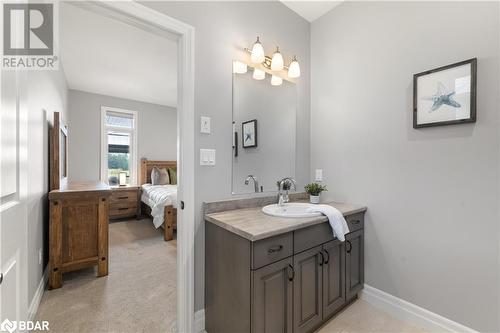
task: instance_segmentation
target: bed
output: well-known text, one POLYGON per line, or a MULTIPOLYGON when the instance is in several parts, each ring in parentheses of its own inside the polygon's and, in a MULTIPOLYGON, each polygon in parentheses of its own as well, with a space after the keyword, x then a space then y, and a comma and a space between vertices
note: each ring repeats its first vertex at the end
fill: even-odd
POLYGON ((141 161, 140 183, 141 187, 141 210, 151 217, 156 228, 160 227, 164 227, 164 240, 169 241, 173 239, 173 233, 177 226, 177 185, 151 185, 151 172, 154 167, 170 169, 169 168, 177 168, 177 161, 151 161, 144 158, 141 161))

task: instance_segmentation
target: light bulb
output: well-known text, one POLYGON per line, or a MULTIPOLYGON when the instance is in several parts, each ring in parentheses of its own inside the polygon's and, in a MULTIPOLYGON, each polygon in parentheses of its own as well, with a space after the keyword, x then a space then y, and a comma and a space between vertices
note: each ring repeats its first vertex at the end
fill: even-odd
POLYGON ((282 56, 279 50, 279 47, 277 47, 275 52, 272 57, 271 66, 271 70, 275 71, 279 71, 283 69, 284 67, 284 61, 282 56))
POLYGON ((261 80, 265 79, 265 72, 259 69, 255 68, 253 74, 253 78, 256 80, 261 80))
POLYGON ((239 61, 233 61, 233 73, 240 74, 242 74, 247 73, 247 66, 246 64, 239 61))
POLYGON ((296 56, 295 55, 292 61, 289 66, 288 72, 288 76, 291 78, 296 78, 300 77, 300 66, 297 60, 296 56))
POLYGON ((276 86, 278 86, 282 84, 283 80, 282 78, 274 75, 272 75, 271 80, 271 85, 276 86))
POLYGON ((254 63, 262 63, 265 59, 265 55, 263 47, 259 39, 259 37, 257 37, 257 39, 252 48, 251 55, 251 62, 254 63))

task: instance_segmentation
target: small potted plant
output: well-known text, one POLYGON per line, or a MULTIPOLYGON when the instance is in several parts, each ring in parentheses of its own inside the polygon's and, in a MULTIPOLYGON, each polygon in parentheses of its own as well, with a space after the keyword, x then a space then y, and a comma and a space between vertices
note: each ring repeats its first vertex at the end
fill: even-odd
POLYGON ((310 183, 305 186, 305 190, 310 196, 310 203, 315 204, 319 204, 320 200, 320 195, 323 191, 327 191, 327 189, 326 185, 321 185, 317 183, 310 183))

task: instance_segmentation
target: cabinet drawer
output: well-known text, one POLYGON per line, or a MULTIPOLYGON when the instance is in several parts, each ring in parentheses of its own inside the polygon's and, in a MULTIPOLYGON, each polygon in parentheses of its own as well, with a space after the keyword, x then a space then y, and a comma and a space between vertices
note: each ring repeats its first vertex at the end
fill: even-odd
POLYGON ((346 220, 349 228, 350 233, 364 228, 364 214, 363 212, 361 213, 354 214, 352 215, 346 216, 346 220))
MULTIPOLYGON (((330 241, 334 239, 333 232, 329 223, 325 222, 320 224, 301 229, 294 232, 294 253, 298 253, 313 247, 330 241)), ((349 228, 350 233, 364 228, 364 212, 351 215, 345 217, 349 228)))
POLYGON ((257 269, 264 266, 280 260, 290 256, 293 254, 293 236, 291 232, 285 234, 258 241, 252 243, 252 269, 257 269))
POLYGON ((120 191, 113 191, 111 195, 110 200, 111 203, 123 201, 132 202, 137 202, 138 198, 137 191, 135 190, 128 191, 122 190, 118 190, 120 191))
POLYGON ((126 208, 137 208, 138 203, 137 202, 137 201, 132 202, 124 201, 118 201, 116 202, 111 202, 110 204, 110 208, 111 210, 115 209, 126 208))
POLYGON ((294 253, 298 253, 319 245, 325 243, 334 239, 333 233, 329 223, 325 222, 305 228, 294 231, 294 253))
POLYGON ((137 207, 121 207, 117 208, 111 207, 109 211, 109 217, 112 218, 122 217, 133 216, 137 214, 137 207))

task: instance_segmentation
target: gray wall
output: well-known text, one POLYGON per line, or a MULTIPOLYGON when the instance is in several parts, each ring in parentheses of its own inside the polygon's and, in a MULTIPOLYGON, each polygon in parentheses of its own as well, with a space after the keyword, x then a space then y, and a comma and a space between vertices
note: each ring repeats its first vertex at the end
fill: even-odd
POLYGON ((74 90, 70 90, 68 101, 69 112, 68 116, 69 178, 73 180, 82 180, 87 181, 100 179, 100 144, 101 122, 101 106, 116 107, 131 110, 138 112, 138 159, 143 157, 153 160, 176 160, 177 132, 177 112, 175 108, 91 93, 74 90))
POLYGON ((204 308, 204 224, 202 218, 202 202, 231 197, 231 149, 232 126, 231 122, 232 106, 232 59, 247 59, 247 55, 240 51, 254 42, 256 35, 260 35, 267 53, 271 53, 275 45, 279 45, 287 63, 295 53, 301 64, 302 74, 298 84, 298 94, 299 106, 297 122, 301 124, 298 131, 297 150, 300 157, 296 172, 299 183, 306 183, 309 172, 309 109, 310 105, 309 86, 309 55, 310 29, 309 23, 280 3, 276 2, 148 2, 143 4, 189 24, 195 27, 195 102, 196 128, 195 148, 217 148, 216 167, 201 167, 197 159, 195 169, 195 196, 196 218, 195 253, 195 309, 204 308), (201 114, 212 117, 212 135, 199 134, 201 114))
MULTIPOLYGON (((238 156, 233 158, 232 189, 235 194, 255 193, 253 181, 247 185, 243 182, 249 174, 256 176, 264 191, 277 191, 276 182, 286 176, 295 177, 295 165, 296 161, 295 146, 297 95, 297 88, 295 84, 284 80, 281 86, 271 86, 269 74, 265 80, 256 80, 252 78, 253 71, 249 70, 246 74, 233 74, 233 119, 238 136, 238 156), (243 148, 242 123, 257 118, 257 147, 243 148)), ((306 184, 296 184, 302 187, 306 184)))
POLYGON ((48 260, 48 203, 47 198, 49 166, 48 154, 49 140, 48 136, 49 126, 53 119, 53 112, 59 111, 64 122, 67 118, 67 86, 63 70, 55 71, 28 71, 27 76, 28 128, 28 140, 27 144, 29 161, 28 166, 28 188, 27 205, 28 223, 27 227, 28 289, 28 304, 30 304, 41 280, 45 266, 48 260), (38 252, 42 248, 43 256, 42 265, 38 260, 38 252))
POLYGON ((322 168, 329 191, 324 196, 329 199, 362 203, 368 205, 365 255, 366 283, 372 286, 480 331, 499 331, 498 281, 499 255, 499 133, 498 99, 499 83, 499 3, 448 2, 444 3, 346 2, 312 24, 311 31, 312 76, 311 95, 311 169, 322 168), (412 128, 412 74, 473 57, 478 57, 478 123, 416 130, 412 128))

